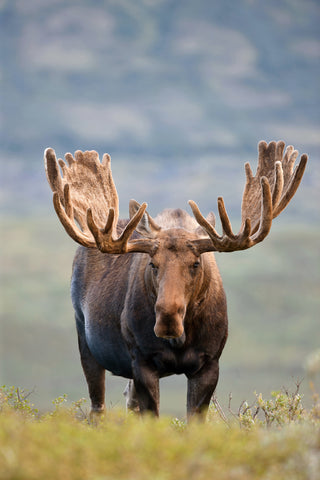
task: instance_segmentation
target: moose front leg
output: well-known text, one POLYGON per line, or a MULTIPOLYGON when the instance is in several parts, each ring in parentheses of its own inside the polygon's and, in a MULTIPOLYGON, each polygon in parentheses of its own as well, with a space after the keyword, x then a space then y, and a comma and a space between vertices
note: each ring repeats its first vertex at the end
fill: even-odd
POLYGON ((139 406, 139 410, 141 414, 148 412, 152 413, 158 417, 159 415, 159 377, 157 372, 145 361, 138 356, 134 360, 132 365, 133 369, 133 379, 135 394, 135 398, 138 402, 139 406))
POLYGON ((187 403, 187 416, 189 420, 194 415, 200 415, 205 418, 211 398, 215 390, 218 381, 219 373, 219 364, 217 360, 205 365, 199 372, 193 376, 188 378, 187 403))

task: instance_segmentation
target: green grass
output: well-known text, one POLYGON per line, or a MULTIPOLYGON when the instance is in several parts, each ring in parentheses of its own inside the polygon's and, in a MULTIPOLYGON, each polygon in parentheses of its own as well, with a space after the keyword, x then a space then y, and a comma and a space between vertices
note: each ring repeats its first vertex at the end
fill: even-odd
POLYGON ((64 409, 66 397, 62 396, 54 400, 54 410, 41 416, 31 403, 27 392, 18 389, 3 387, 0 392, 0 480, 53 480, 57 479, 76 480, 150 480, 192 479, 247 480, 261 479, 280 480, 316 480, 320 459, 320 437, 319 433, 320 413, 319 399, 316 395, 313 410, 304 410, 299 393, 274 392, 270 401, 258 397, 255 407, 248 408, 246 404, 242 405, 234 416, 223 420, 212 403, 206 423, 192 422, 188 425, 176 419, 164 417, 159 420, 148 417, 141 418, 118 409, 109 410, 100 422, 91 420, 81 400, 64 409), (258 407, 263 414, 260 418, 255 414, 258 407), (272 414, 274 419, 268 422, 272 414))

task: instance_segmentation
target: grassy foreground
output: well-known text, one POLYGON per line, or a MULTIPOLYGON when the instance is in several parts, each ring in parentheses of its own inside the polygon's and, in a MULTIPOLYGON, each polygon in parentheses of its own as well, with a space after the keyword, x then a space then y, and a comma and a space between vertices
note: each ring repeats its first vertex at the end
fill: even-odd
POLYGON ((258 394, 256 404, 250 407, 245 403, 227 419, 217 403, 212 403, 206 423, 192 422, 188 425, 179 420, 166 417, 159 420, 147 417, 142 419, 122 411, 110 410, 98 424, 92 422, 81 400, 67 407, 65 395, 54 400, 54 410, 41 416, 30 402, 28 393, 13 387, 1 387, 0 392, 0 478, 14 480, 56 479, 103 480, 126 479, 130 480, 205 479, 235 479, 239 480, 264 479, 303 479, 318 480, 320 468, 320 411, 319 398, 315 394, 315 404, 309 412, 303 408, 298 390, 292 394, 288 392, 274 392, 271 399, 266 401, 258 394))

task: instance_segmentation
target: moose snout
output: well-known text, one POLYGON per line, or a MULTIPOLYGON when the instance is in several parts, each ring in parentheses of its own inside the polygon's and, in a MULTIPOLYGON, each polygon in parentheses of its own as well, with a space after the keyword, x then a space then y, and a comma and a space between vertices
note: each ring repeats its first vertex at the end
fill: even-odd
POLYGON ((182 336, 184 332, 184 325, 183 325, 186 308, 183 304, 164 305, 160 303, 156 305, 155 309, 156 315, 156 325, 155 323, 154 331, 157 337, 166 338, 178 338, 182 336))

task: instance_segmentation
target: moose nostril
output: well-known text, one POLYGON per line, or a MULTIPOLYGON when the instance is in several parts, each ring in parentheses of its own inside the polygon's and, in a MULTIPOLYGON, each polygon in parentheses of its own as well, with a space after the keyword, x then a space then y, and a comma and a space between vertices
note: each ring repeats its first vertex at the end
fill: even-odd
POLYGON ((175 304, 169 305, 156 304, 155 309, 157 315, 159 315, 167 317, 173 317, 177 315, 184 317, 186 309, 184 305, 179 305, 175 304))
POLYGON ((166 325, 156 324, 154 328, 154 332, 157 337, 159 338, 174 339, 181 338, 184 333, 184 330, 183 325, 174 325, 168 326, 166 325))

